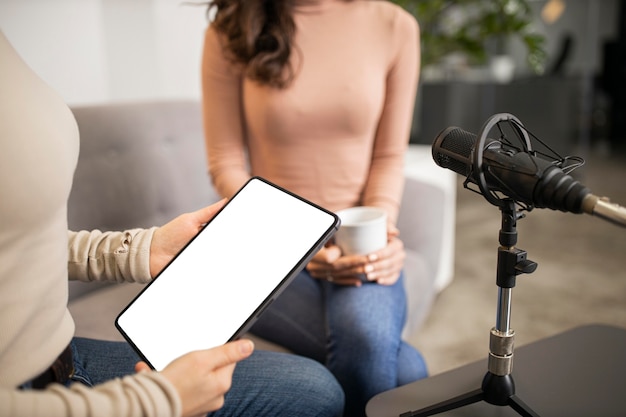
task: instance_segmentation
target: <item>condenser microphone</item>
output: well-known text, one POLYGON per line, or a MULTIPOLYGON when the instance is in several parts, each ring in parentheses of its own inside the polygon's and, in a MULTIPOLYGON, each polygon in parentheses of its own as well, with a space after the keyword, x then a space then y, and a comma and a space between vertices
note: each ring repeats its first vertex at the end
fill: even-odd
POLYGON ((468 181, 487 189, 491 192, 499 192, 517 202, 522 203, 530 207, 546 208, 579 214, 584 213, 597 216, 626 228, 626 208, 612 203, 606 198, 593 195, 590 190, 562 170, 556 161, 551 161, 508 145, 499 140, 487 139, 482 147, 482 158, 477 162, 475 153, 479 151, 476 147, 477 136, 457 127, 448 127, 438 134, 433 143, 432 154, 436 164, 466 177, 468 181))

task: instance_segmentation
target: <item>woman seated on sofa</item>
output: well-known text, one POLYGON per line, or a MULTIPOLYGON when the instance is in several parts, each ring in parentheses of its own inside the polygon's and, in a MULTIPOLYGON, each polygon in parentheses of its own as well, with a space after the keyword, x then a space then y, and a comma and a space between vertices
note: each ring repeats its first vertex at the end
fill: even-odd
POLYGON ((366 402, 375 394, 427 376, 425 364, 419 352, 400 338, 406 315, 406 297, 402 270, 406 251, 395 227, 404 182, 403 163, 408 142, 419 72, 419 32, 416 20, 401 8, 386 1, 342 0, 251 1, 214 0, 208 8, 216 16, 206 32, 203 63, 203 97, 207 152, 212 183, 224 198, 233 195, 251 175, 260 175, 332 211, 363 205, 376 206, 386 210, 388 221, 388 246, 365 256, 343 256, 335 244, 323 249, 255 324, 253 333, 326 364, 341 383, 346 394, 346 416, 364 415, 366 402), (363 284, 358 275, 366 275, 368 284, 363 284))
POLYGON ((0 416, 22 417, 87 416, 195 416, 213 411, 211 415, 286 416, 338 416, 343 410, 343 394, 337 382, 325 368, 309 359, 269 352, 254 352, 251 340, 240 340, 209 350, 192 352, 174 361, 161 372, 151 371, 127 343, 99 341, 73 337, 74 323, 67 309, 68 277, 75 279, 147 282, 159 272, 184 245, 221 208, 221 203, 178 217, 160 228, 130 230, 123 232, 67 232, 67 203, 79 149, 79 134, 73 115, 57 94, 40 80, 21 59, 0 30, 0 199, 0 416))

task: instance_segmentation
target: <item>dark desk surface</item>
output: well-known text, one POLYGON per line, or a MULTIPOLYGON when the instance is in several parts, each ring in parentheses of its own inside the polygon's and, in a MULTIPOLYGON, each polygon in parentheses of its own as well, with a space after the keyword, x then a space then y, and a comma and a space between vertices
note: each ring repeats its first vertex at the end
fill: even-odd
MULTIPOLYGON (((626 329, 601 325, 591 325, 578 328, 514 349, 513 374, 517 396, 541 417, 626 417, 626 329)), ((403 413, 420 409, 479 388, 487 369, 487 359, 480 361, 377 395, 369 401, 366 411, 368 417, 397 417, 403 413)), ((483 401, 438 415, 439 416, 520 417, 515 411, 507 406, 495 406, 483 401)))

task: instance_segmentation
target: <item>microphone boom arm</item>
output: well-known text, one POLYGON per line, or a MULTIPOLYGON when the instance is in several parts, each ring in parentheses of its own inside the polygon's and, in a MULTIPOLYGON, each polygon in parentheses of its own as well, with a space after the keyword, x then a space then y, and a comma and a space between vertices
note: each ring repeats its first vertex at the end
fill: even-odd
POLYGON ((614 224, 622 227, 626 227, 626 208, 610 202, 610 200, 606 197, 599 197, 589 193, 584 199, 582 203, 582 209, 585 213, 599 217, 614 224))

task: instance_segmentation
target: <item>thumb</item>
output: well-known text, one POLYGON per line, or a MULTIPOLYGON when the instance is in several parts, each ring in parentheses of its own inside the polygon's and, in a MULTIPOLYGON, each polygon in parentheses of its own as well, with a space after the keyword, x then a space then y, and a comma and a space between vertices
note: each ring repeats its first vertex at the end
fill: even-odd
POLYGON ((331 264, 341 257, 341 250, 338 246, 333 244, 323 248, 312 258, 318 262, 328 263, 326 264, 331 264))
POLYGON ((142 361, 135 364, 135 372, 137 373, 151 371, 151 368, 144 362, 142 361))
POLYGON ((194 212, 194 216, 196 220, 200 225, 206 223, 213 218, 218 211, 227 203, 227 199, 223 199, 215 203, 200 209, 194 212))
POLYGON ((219 368, 236 363, 250 356, 254 349, 254 343, 248 339, 242 339, 236 341, 230 342, 212 349, 211 350, 215 354, 211 355, 214 369, 219 368))

